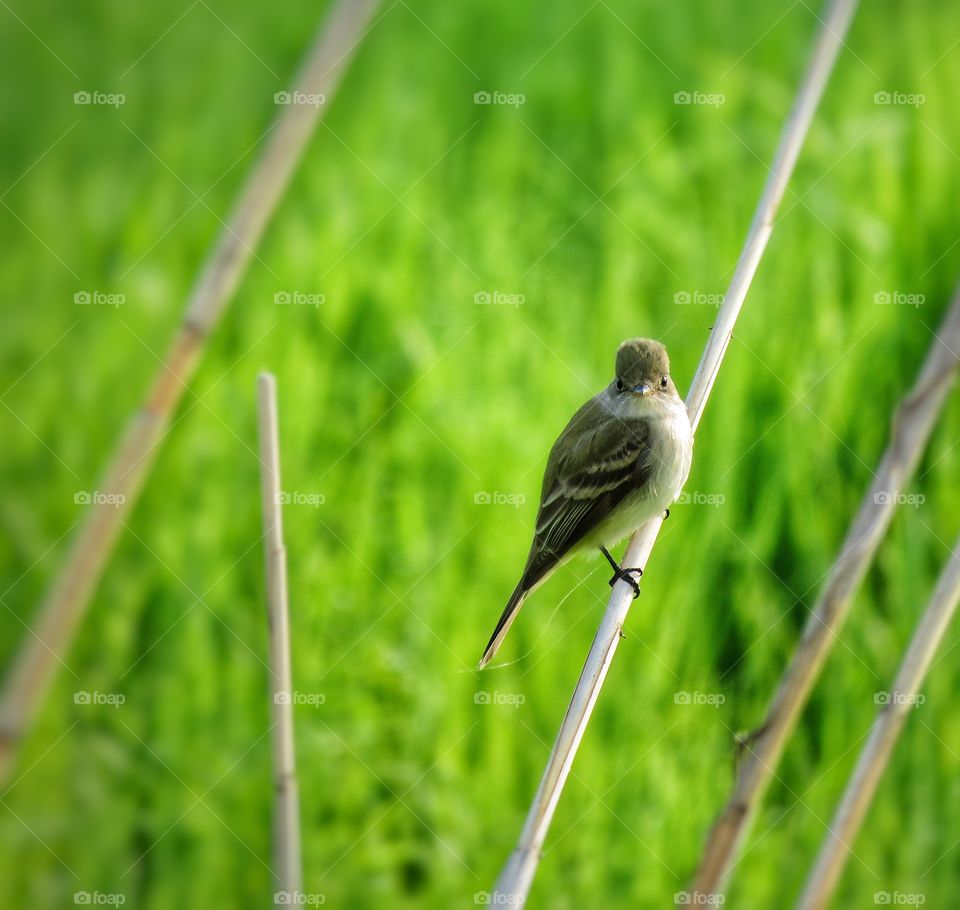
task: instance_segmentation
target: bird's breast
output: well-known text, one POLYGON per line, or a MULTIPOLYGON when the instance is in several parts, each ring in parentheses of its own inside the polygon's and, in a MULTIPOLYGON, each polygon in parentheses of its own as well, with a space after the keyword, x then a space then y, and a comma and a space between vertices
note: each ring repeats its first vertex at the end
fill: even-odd
POLYGON ((646 479, 631 492, 597 529, 595 542, 608 546, 613 546, 648 520, 664 511, 678 496, 689 474, 691 464, 693 438, 685 407, 678 399, 676 404, 665 406, 657 413, 646 412, 644 418, 653 421, 647 465, 648 469, 642 472, 646 479))
POLYGON ((659 476, 655 485, 660 496, 664 498, 664 509, 678 497, 688 477, 691 465, 693 441, 692 432, 685 406, 680 402, 678 406, 671 406, 669 412, 660 421, 660 432, 654 435, 660 448, 657 458, 659 476))

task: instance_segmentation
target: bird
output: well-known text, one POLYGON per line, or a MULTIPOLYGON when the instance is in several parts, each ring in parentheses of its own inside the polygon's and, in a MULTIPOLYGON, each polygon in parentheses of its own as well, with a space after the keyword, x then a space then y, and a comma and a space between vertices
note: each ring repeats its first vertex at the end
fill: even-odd
POLYGON ((663 344, 647 337, 624 340, 617 349, 614 380, 575 413, 552 447, 545 469, 534 537, 522 575, 506 605, 477 668, 482 669, 496 653, 526 598, 574 555, 597 547, 615 571, 609 585, 623 578, 639 595, 639 586, 633 574, 642 575, 642 569, 620 567, 608 550, 651 518, 665 512, 677 498, 688 477, 692 460, 693 434, 686 408, 671 378, 668 354, 663 344))

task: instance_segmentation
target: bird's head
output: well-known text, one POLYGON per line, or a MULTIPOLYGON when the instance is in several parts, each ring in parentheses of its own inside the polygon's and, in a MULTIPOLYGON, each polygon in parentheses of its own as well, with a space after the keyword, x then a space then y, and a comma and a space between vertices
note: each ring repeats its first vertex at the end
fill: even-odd
POLYGON ((642 338, 625 340, 618 348, 616 359, 616 374, 613 387, 617 395, 630 396, 645 399, 653 399, 676 396, 676 390, 670 375, 669 360, 665 346, 656 340, 642 338))

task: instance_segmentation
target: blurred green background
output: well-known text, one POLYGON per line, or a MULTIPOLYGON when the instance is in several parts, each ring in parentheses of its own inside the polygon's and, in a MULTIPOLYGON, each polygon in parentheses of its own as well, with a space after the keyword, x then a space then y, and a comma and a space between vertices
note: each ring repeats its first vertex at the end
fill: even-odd
MULTIPOLYGON (((717 310, 706 301, 726 288, 808 53, 820 5, 780 2, 386 3, 327 113, 178 412, 146 487, 0 804, 0 904, 5 907, 71 907, 78 891, 122 896, 132 908, 270 906, 271 767, 254 382, 261 368, 279 376, 284 490, 302 495, 286 507, 295 689, 324 703, 296 707, 306 892, 334 907, 473 907, 511 851, 608 594, 604 565, 574 561, 529 601, 499 657, 510 665, 478 674, 473 668, 526 557, 546 451, 575 407, 609 381, 618 342, 642 334, 667 343, 681 393, 687 389, 717 310), (78 691, 123 695, 123 705, 74 703, 78 691), (324 295, 322 305, 275 305, 277 293, 324 295), (474 104, 481 91, 525 96, 516 104, 474 104), (713 103, 677 104, 676 92, 724 96, 713 103), (523 503, 477 503, 496 491, 523 503)), ((957 201, 960 196, 960 23, 952 3, 865 3, 825 94, 698 435, 688 504, 678 504, 665 527, 548 839, 530 903, 553 908, 670 906, 693 872, 706 833, 733 780, 733 733, 757 724, 887 440, 892 409, 911 384, 960 272, 957 201), (877 294, 922 294, 922 305, 877 305, 877 294), (915 103, 877 103, 876 92, 922 95, 915 103), (713 696, 722 705, 683 704, 682 692, 713 696)), ((157 368, 198 268, 230 208, 316 25, 313 10, 207 0, 142 6, 109 1, 80 5, 15 1, 0 10, 3 262, 2 661, 15 654, 83 512, 74 494, 95 489, 115 440, 157 368), (76 91, 123 93, 122 106, 74 104, 76 91), (123 305, 75 306, 76 293, 124 294, 123 305)), ((960 406, 952 397, 909 491, 926 500, 900 509, 761 810, 726 904, 738 908, 787 906, 796 896, 885 689, 957 531, 960 406)), ((955 630, 950 634, 854 848, 836 906, 872 907, 877 893, 899 891, 947 907, 960 889, 960 724, 955 630)))

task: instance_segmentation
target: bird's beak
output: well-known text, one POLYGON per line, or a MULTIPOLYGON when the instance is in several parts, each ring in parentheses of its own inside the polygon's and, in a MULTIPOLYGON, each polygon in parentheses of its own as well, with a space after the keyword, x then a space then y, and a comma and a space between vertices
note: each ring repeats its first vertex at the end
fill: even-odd
POLYGON ((636 396, 643 398, 649 396, 652 390, 650 386, 645 383, 641 383, 634 387, 631 391, 636 396))

